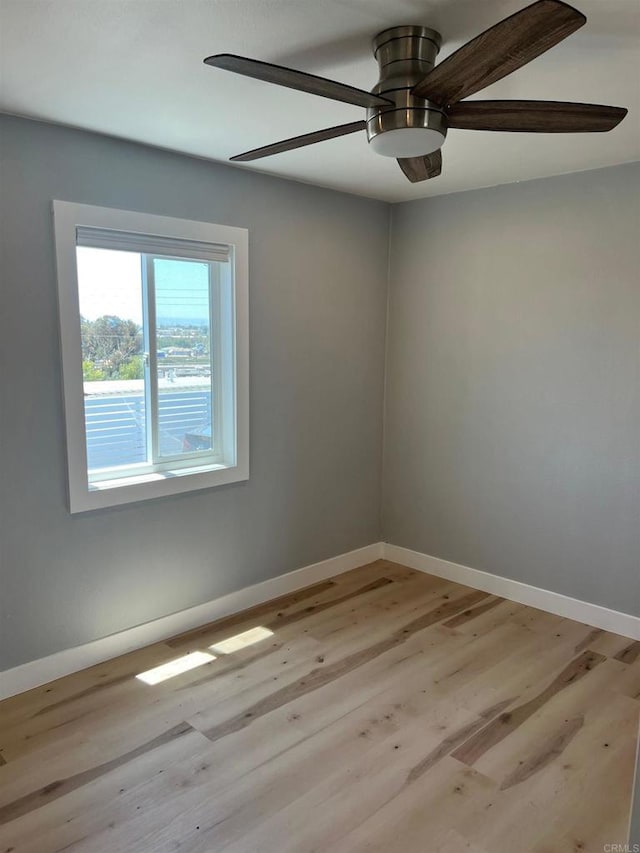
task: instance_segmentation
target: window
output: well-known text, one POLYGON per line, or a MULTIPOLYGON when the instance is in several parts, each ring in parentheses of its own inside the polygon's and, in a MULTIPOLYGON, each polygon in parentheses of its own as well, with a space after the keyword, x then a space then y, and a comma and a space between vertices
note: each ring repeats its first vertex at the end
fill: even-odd
POLYGON ((248 479, 248 340, 247 233, 245 229, 55 201, 54 210, 68 463, 70 510, 76 512, 248 479))

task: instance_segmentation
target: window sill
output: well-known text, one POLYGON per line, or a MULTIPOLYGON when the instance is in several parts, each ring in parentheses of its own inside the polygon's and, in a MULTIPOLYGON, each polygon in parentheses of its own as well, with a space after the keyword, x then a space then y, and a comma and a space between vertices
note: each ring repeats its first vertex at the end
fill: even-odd
POLYGON ((177 469, 87 484, 78 494, 72 496, 70 509, 72 514, 177 494, 248 480, 249 476, 248 465, 227 466, 219 463, 211 465, 177 469))
POLYGON ((229 466, 219 463, 214 464, 195 466, 148 473, 94 482, 89 483, 89 491, 103 491, 116 488, 126 487, 131 485, 148 484, 167 479, 172 479, 176 477, 190 476, 200 473, 204 474, 222 470, 227 470, 229 466))

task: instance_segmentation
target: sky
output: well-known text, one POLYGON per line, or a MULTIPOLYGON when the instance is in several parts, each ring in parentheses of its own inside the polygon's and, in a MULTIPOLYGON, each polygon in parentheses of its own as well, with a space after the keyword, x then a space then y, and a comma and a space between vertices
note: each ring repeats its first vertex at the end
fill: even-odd
MULTIPOLYGON (((113 315, 142 324, 142 294, 141 257, 139 253, 87 247, 77 247, 77 259, 80 314, 90 321, 104 315, 113 315)), ((209 314, 208 299, 208 276, 207 263, 176 259, 157 259, 155 263, 156 303, 156 313, 158 318, 190 319, 208 321, 209 314)))

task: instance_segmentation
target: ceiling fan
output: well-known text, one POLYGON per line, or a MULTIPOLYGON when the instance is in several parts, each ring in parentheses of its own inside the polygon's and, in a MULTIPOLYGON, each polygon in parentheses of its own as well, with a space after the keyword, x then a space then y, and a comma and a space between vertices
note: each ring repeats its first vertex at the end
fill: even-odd
POLYGON ((208 65, 279 85, 367 108, 366 119, 320 130, 284 140, 234 156, 231 161, 250 161, 365 129, 369 144, 376 153, 395 158, 411 183, 426 180, 440 175, 442 163, 440 150, 449 128, 474 130, 549 133, 610 131, 622 120, 627 112, 626 108, 579 103, 521 100, 463 100, 516 70, 554 46, 586 23, 586 16, 559 0, 539 0, 478 35, 434 67, 442 41, 439 32, 423 26, 398 26, 384 30, 373 39, 373 51, 379 65, 380 79, 370 92, 314 75, 260 61, 229 54, 212 55, 203 61, 208 65))

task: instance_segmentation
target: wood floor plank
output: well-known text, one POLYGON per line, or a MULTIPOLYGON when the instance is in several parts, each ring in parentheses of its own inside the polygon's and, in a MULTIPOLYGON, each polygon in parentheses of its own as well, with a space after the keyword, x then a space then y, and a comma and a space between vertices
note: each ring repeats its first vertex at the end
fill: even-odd
POLYGON ((614 687, 616 691, 640 701, 640 658, 631 664, 627 665, 614 687))
MULTIPOLYGON (((326 732, 321 734, 322 743, 315 743, 313 769, 308 767, 310 745, 306 734, 307 730, 306 709, 302 709, 301 720, 287 719, 283 716, 272 722, 271 731, 279 737, 284 729, 300 726, 298 770, 290 757, 290 747, 285 747, 280 759, 281 765, 272 772, 256 760, 251 787, 247 788, 246 779, 234 786, 219 777, 226 773, 236 753, 242 763, 251 751, 251 744, 246 738, 252 734, 251 730, 246 730, 228 739, 243 737, 222 754, 219 750, 219 744, 226 745, 227 738, 210 747, 216 750, 216 763, 222 769, 214 774, 213 770, 198 774, 200 782, 209 774, 211 783, 206 793, 193 800, 190 795, 194 790, 187 788, 182 795, 178 793, 166 802, 166 807, 157 805, 157 792, 148 792, 141 800, 145 802, 153 801, 165 824, 165 828, 144 838, 139 849, 158 850, 172 813, 176 825, 183 826, 187 816, 195 839, 210 831, 211 813, 209 802, 216 802, 215 824, 218 832, 229 833, 233 827, 230 817, 245 830, 258 810, 269 808, 274 809, 278 800, 281 806, 292 799, 284 784, 272 784, 286 778, 288 787, 297 794, 304 790, 313 774, 320 780, 324 779, 332 766, 334 770, 343 766, 350 752, 366 751, 375 740, 375 733, 392 738, 399 725, 392 715, 399 721, 403 716, 388 703, 379 708, 379 724, 373 725, 370 717, 377 711, 366 702, 351 721, 351 733, 345 721, 335 720, 334 733, 326 732), (345 741, 340 745, 336 743, 336 735, 345 741)), ((269 730, 268 726, 263 732, 255 731, 254 741, 257 747, 262 748, 264 761, 283 747, 282 743, 264 742, 269 730)), ((207 844, 212 843, 216 846, 221 840, 207 835, 207 844)), ((127 827, 127 840, 135 839, 134 832, 127 827)), ((113 844, 118 842, 109 829, 109 835, 113 844)), ((407 688, 407 678, 397 682, 407 688)), ((149 810, 147 814, 151 824, 155 823, 149 810)), ((411 754, 411 744, 407 744, 406 754, 411 754)), ((128 796, 136 798, 136 791, 131 791, 128 796)), ((444 708, 440 719, 446 718, 444 708)))
POLYGON ((200 730, 205 731, 242 712, 247 712, 252 704, 261 701, 273 693, 274 688, 286 687, 304 679, 313 670, 333 665, 344 658, 345 654, 356 655, 362 652, 370 653, 371 647, 379 641, 388 641, 391 635, 401 630, 408 621, 427 610, 466 594, 466 588, 449 585, 446 589, 451 590, 443 594, 439 588, 434 590, 429 583, 421 592, 421 579, 417 578, 406 584, 404 597, 390 589, 388 603, 384 603, 385 591, 370 593, 353 614, 350 605, 339 617, 331 610, 319 618, 311 616, 308 623, 301 623, 298 631, 302 631, 302 636, 293 644, 294 650, 303 639, 316 644, 317 653, 298 663, 292 662, 289 655, 282 659, 283 666, 265 669, 259 663, 257 671, 251 666, 246 672, 243 689, 226 696, 226 684, 219 685, 215 702, 188 719, 200 730), (331 627, 328 631, 317 630, 318 625, 327 622, 331 627))
POLYGON ((0 703, 0 853, 12 848, 17 853, 199 853, 400 851, 404 853, 559 853, 603 849, 603 843, 625 840, 640 703, 640 643, 381 560, 288 596, 0 703), (223 655, 202 667, 152 687, 134 678, 139 672, 259 626, 274 632, 259 642, 223 655))
MULTIPOLYGON (((441 710, 433 707, 433 693, 430 697, 428 690, 416 690, 422 704, 418 705, 399 696, 395 697, 398 701, 389 701, 386 714, 379 713, 378 718, 381 724, 381 729, 367 722, 364 727, 355 729, 354 740, 365 745, 372 743, 380 733, 388 729, 392 738, 399 738, 402 743, 389 744, 388 749, 401 748, 404 735, 408 738, 405 754, 412 755, 415 749, 414 743, 421 743, 428 749, 425 726, 428 726, 432 713, 439 714, 439 726, 434 725, 434 732, 432 736, 432 751, 441 737, 437 731, 445 721, 450 722, 455 708, 451 701, 451 697, 442 697, 441 710), (413 704, 411 711, 415 720, 419 721, 414 732, 407 725, 407 712, 409 704, 413 704), (394 731, 394 726, 398 726, 399 731, 394 731)), ((254 813, 272 812, 277 809, 277 797, 283 793, 280 785, 280 792, 268 779, 264 784, 268 801, 261 804, 256 785, 254 786, 251 799, 247 799, 242 809, 237 793, 231 792, 231 815, 224 817, 224 805, 217 800, 218 805, 223 809, 221 818, 215 822, 219 830, 221 822, 227 835, 222 837, 216 835, 213 839, 207 835, 208 843, 216 847, 223 843, 224 837, 232 832, 234 820, 239 826, 235 831, 246 831, 251 825, 254 813)), ((289 752, 286 767, 286 775, 289 780, 293 774, 292 790, 296 794, 285 794, 285 805, 290 801, 291 797, 302 794, 310 783, 310 776, 307 769, 300 777, 293 773, 291 752, 289 752)), ((353 744, 348 741, 341 744, 334 743, 335 760, 340 763, 342 757, 346 759, 353 744)), ((322 770, 321 776, 323 780, 330 771, 325 761, 319 769, 317 759, 314 763, 314 771, 322 770)), ((290 719, 282 717, 272 727, 279 731, 290 723, 290 719)), ((194 814, 192 823, 199 823, 201 830, 206 817, 201 814, 194 814)), ((238 753, 245 754, 247 745, 245 741, 235 741, 238 753)), ((301 713, 295 715, 304 720, 308 711, 303 707, 296 706, 301 713)), ((376 702, 367 701, 367 706, 371 708, 371 713, 375 713, 376 702)), ((316 743, 315 754, 322 754, 329 751, 324 750, 316 743)), ((326 706, 327 698, 322 696, 321 706, 326 706)), ((230 741, 243 734, 230 735, 230 741)), ((414 683, 414 679, 404 679, 410 683, 414 683)), ((208 826, 205 833, 212 829, 208 826)), ((503 637, 501 646, 505 646, 503 637)))
POLYGON ((452 617, 443 623, 446 627, 457 628, 470 622, 473 621, 483 614, 504 602, 504 598, 490 597, 489 599, 452 617))
MULTIPOLYGON (((592 726, 591 710, 597 706, 603 696, 611 696, 611 713, 621 707, 625 709, 634 701, 615 694, 612 689, 620 675, 620 664, 608 658, 582 678, 553 696, 521 725, 477 759, 474 765, 480 772, 496 781, 503 787, 508 779, 518 778, 518 771, 529 766, 544 766, 544 759, 557 736, 565 735, 573 720, 577 726, 570 739, 563 744, 565 749, 575 735, 581 743, 592 726)), ((640 705, 635 705, 635 713, 640 712, 640 705)), ((555 749, 559 749, 560 743, 555 743, 555 749)))
POLYGON ((614 655, 614 658, 624 663, 632 663, 640 658, 640 641, 632 641, 624 646, 618 653, 614 655))
POLYGON ((438 772, 432 771, 421 778, 418 783, 402 790, 402 794, 390 797, 379 809, 371 813, 369 817, 334 841, 326 848, 329 853, 386 853, 397 850, 406 853, 422 853, 431 847, 436 850, 455 827, 457 816, 461 810, 468 814, 474 814, 488 808, 495 793, 495 785, 473 769, 448 757, 438 765, 438 772))
POLYGON ((254 705, 249 710, 203 732, 212 742, 229 733, 249 725, 257 718, 329 683, 344 676, 409 639, 415 633, 426 629, 447 618, 450 614, 468 607, 485 598, 486 593, 476 592, 437 607, 408 623, 398 632, 368 648, 347 656, 329 666, 314 669, 307 675, 293 683, 277 690, 268 697, 254 705))
MULTIPOLYGON (((303 749, 310 733, 310 712, 316 708, 312 704, 308 707, 299 707, 301 714, 293 714, 272 721, 271 728, 265 726, 264 733, 257 731, 253 742, 262 752, 255 757, 254 766, 259 767, 278 751, 290 752, 291 745, 300 742, 303 749), (282 732, 291 732, 291 726, 303 728, 299 737, 287 742, 282 741, 282 732)), ((382 732, 393 732, 401 723, 404 714, 398 711, 401 701, 407 699, 401 694, 389 698, 380 697, 380 701, 386 702, 379 712, 379 727, 371 727, 370 715, 376 711, 366 701, 358 711, 363 715, 362 719, 354 719, 356 745, 368 746, 375 730, 382 732), (366 740, 359 737, 360 732, 366 733, 366 740)), ((217 764, 226 769, 233 764, 244 763, 253 750, 251 744, 245 740, 231 744, 224 754, 216 753, 217 764)), ((183 801, 172 795, 170 801, 159 805, 160 821, 168 821, 172 809, 176 811, 176 820, 180 822, 189 811, 190 799, 188 793, 183 801)), ((245 813, 239 810, 238 794, 232 794, 232 807, 234 818, 241 820, 242 827, 246 826, 256 807, 256 784, 249 790, 245 813)), ((348 737, 342 746, 331 748, 331 737, 323 744, 316 745, 316 752, 329 756, 340 765, 351 744, 348 737)), ((324 715, 324 719, 316 720, 320 728, 331 722, 334 712, 339 716, 341 710, 338 706, 340 697, 336 695, 316 705, 324 715)), ((219 770, 215 779, 221 784, 218 789, 209 788, 208 797, 215 799, 218 809, 223 808, 221 794, 228 795, 229 781, 219 770)), ((416 680, 408 670, 405 674, 392 666, 389 671, 397 683, 406 693, 407 685, 416 684, 416 680)), ((203 813, 193 812, 192 826, 200 825, 200 836, 204 833, 209 816, 207 807, 203 813)), ((428 698, 423 691, 418 691, 425 705, 408 709, 409 713, 420 714, 420 728, 425 725, 425 709, 428 705, 428 698)), ((162 795, 162 788, 154 790, 141 797, 143 802, 157 802, 162 795)), ((295 790, 299 792, 309 780, 309 772, 303 769, 301 777, 296 780, 295 790)), ((271 795, 282 796, 282 787, 265 782, 271 795)), ((313 769, 324 776, 328 770, 326 762, 321 765, 316 759, 313 769)), ((451 718, 452 709, 443 707, 439 717, 440 721, 451 718)), ((455 643, 469 642, 468 638, 457 638, 445 632, 444 637, 455 643)), ((286 761, 286 775, 289 780, 292 775, 291 760, 286 761)), ((356 697, 363 692, 364 684, 356 685, 356 697)), ((496 638, 498 647, 505 645, 503 636, 496 638)), ((134 834, 127 826, 127 837, 130 841, 134 834)), ((208 774, 199 772, 198 777, 201 782, 208 774)), ((154 838, 144 843, 156 845, 158 839, 154 838)), ((424 672, 424 666, 418 666, 415 673, 424 672)), ((420 731, 420 740, 424 742, 424 733, 420 731)), ((407 665, 406 658, 401 661, 402 667, 407 665)), ((240 789, 246 788, 246 784, 242 781, 240 789)), ((273 797, 269 802, 272 808, 274 804, 273 797)), ((342 710, 348 707, 343 701, 342 710)), ((442 671, 447 663, 443 660, 442 671)), ((342 728, 338 719, 337 728, 342 728)), ((275 776, 277 781, 278 772, 276 768, 275 776)), ((442 705, 449 704, 443 699, 442 705)), ((129 792, 132 797, 136 792, 129 792)), ((409 744, 407 750, 412 751, 409 744)), ((248 771, 249 764, 244 769, 248 771)), ((96 840, 95 834, 91 837, 96 840)))
POLYGON ((168 645, 164 643, 158 643, 102 663, 9 698, 0 703, 2 714, 0 718, 0 748, 11 730, 17 725, 22 726, 27 721, 47 714, 57 708, 76 703, 88 696, 99 695, 122 683, 126 682, 137 673, 153 666, 172 655, 168 645))
POLYGON ((199 648, 258 624, 268 626, 273 622, 281 628, 290 620, 295 621, 294 614, 311 613, 335 606, 350 596, 356 597, 361 594, 363 587, 374 589, 392 582, 407 580, 410 576, 399 572, 395 566, 378 560, 364 577, 359 576, 358 570, 347 573, 334 579, 313 585, 185 633, 167 641, 167 645, 175 649, 184 650, 191 648, 199 648))
MULTIPOLYGON (((612 657, 623 661, 623 655, 628 657, 623 662, 632 663, 640 654, 640 642, 632 641, 628 638, 614 633, 603 631, 598 631, 597 635, 589 644, 589 648, 608 657, 612 657)), ((598 629, 594 629, 594 634, 597 630, 598 629)))
POLYGON ((110 768, 105 767, 82 785, 73 787, 0 827, 0 839, 20 853, 42 853, 67 849, 84 849, 89 853, 94 853, 129 849, 127 840, 119 848, 112 846, 111 839, 100 840, 99 827, 111 836, 118 824, 129 820, 139 825, 146 820, 151 803, 135 794, 141 783, 154 778, 162 780, 177 762, 191 761, 196 775, 203 762, 202 753, 207 747, 205 740, 199 733, 192 731, 145 750, 127 761, 119 761, 110 768))
MULTIPOLYGON (((329 579, 282 596, 176 636, 166 641, 170 647, 181 650, 188 647, 200 648, 203 644, 208 644, 263 622, 279 618, 279 614, 286 615, 290 612, 304 606, 328 603, 337 598, 386 576, 386 580, 402 582, 419 575, 419 573, 385 560, 378 560, 365 567, 361 567, 329 579)), ((433 579, 434 585, 442 584, 441 579, 433 579)))
MULTIPOLYGON (((513 645, 513 637, 510 642, 505 643, 506 637, 497 637, 498 642, 497 645, 506 648, 510 645, 513 645)), ((459 671, 463 668, 458 665, 462 662, 459 659, 457 662, 455 656, 451 658, 451 663, 450 665, 455 667, 455 670, 459 671)), ((445 661, 441 672, 438 678, 438 681, 446 672, 447 663, 445 661)), ((358 695, 363 692, 365 681, 362 684, 356 685, 358 689, 358 695)), ((335 697, 329 701, 329 706, 333 707, 337 704, 335 697)), ((273 734, 266 739, 267 742, 273 742, 273 734)), ((476 654, 477 660, 480 660, 480 655, 476 654)), ((466 672, 467 676, 471 674, 467 670, 466 672)), ((449 651, 449 657, 451 654, 451 648, 449 651)), ((399 671, 397 675, 403 675, 399 671)), ((495 649, 493 653, 495 655, 495 649)))
MULTIPOLYGON (((604 842, 623 844, 625 840, 629 808, 625 797, 619 794, 632 782, 634 758, 629 749, 637 733, 638 708, 636 703, 620 696, 611 700, 607 693, 601 691, 593 695, 581 726, 554 760, 522 779, 517 785, 501 786, 494 800, 495 814, 478 816, 472 825, 465 817, 459 828, 463 834, 473 828, 474 836, 482 846, 497 850, 512 848, 524 837, 530 849, 536 851, 541 843, 555 843, 554 851, 576 850, 575 843, 589 840, 589 849, 604 850, 604 842), (572 837, 572 847, 567 844, 563 837, 568 832, 572 837), (538 819, 530 820, 532 802, 538 819)), ((548 717, 548 730, 560 731, 565 724, 565 716, 548 717)), ((515 751, 511 767, 519 765, 518 756, 527 764, 527 751, 515 751)), ((533 762, 542 743, 539 739, 531 744, 530 756, 533 762)), ((601 677, 603 666, 594 671, 594 677, 601 677)), ((586 690, 587 681, 585 677, 580 689, 586 690)))
POLYGON ((525 703, 521 704, 510 710, 504 712, 454 751, 452 756, 471 766, 486 752, 522 725, 549 700, 562 690, 584 676, 606 658, 586 650, 561 671, 545 689, 525 703))
POLYGON ((182 723, 126 753, 104 763, 62 779, 56 780, 29 794, 19 798, 0 807, 0 826, 50 802, 84 785, 124 764, 134 760, 145 753, 158 748, 181 736, 188 734, 197 734, 193 728, 186 723, 182 723))
MULTIPOLYGON (((266 808, 274 808, 291 800, 292 792, 299 793, 312 778, 324 779, 329 766, 339 767, 348 759, 349 749, 367 749, 370 740, 358 737, 365 721, 360 720, 352 735, 346 736, 343 748, 331 749, 336 746, 335 735, 330 735, 313 749, 306 741, 304 729, 294 720, 288 720, 283 716, 277 719, 278 728, 298 729, 299 759, 296 763, 288 757, 286 748, 280 759, 280 765, 271 770, 267 763, 262 766, 258 763, 251 773, 252 785, 247 788, 246 779, 216 787, 220 774, 211 774, 207 793, 191 800, 188 789, 177 804, 173 798, 161 812, 165 821, 173 814, 173 824, 169 830, 184 825, 188 816, 190 834, 186 842, 196 844, 199 836, 206 834, 206 844, 214 844, 208 849, 216 849, 221 837, 217 834, 212 842, 212 831, 226 835, 233 831, 235 822, 244 830, 256 814, 266 808), (308 767, 310 755, 316 752, 312 767, 308 767), (215 811, 213 815, 209 802, 215 802, 215 811)), ((252 745, 247 738, 253 736, 257 750, 264 749, 264 735, 268 728, 263 731, 246 730, 235 736, 243 739, 235 744, 241 761, 245 762, 252 745)), ((160 850, 162 842, 172 835, 166 826, 140 840, 140 849, 160 850)), ((233 761, 234 749, 226 750, 226 740, 211 745, 211 750, 215 752, 217 763, 227 771, 229 762, 233 761)), ((394 723, 382 719, 380 725, 390 732, 394 723)), ((266 756, 281 748, 279 744, 263 752, 266 756)), ((363 709, 364 718, 368 718, 372 712, 368 709, 363 709)), ((127 838, 132 839, 133 832, 127 832, 127 838)))
MULTIPOLYGON (((246 704, 243 693, 247 691, 260 693, 264 684, 271 690, 272 680, 295 678, 296 666, 303 673, 309 670, 308 662, 321 655, 309 655, 320 646, 305 634, 290 647, 274 644, 277 648, 265 658, 261 652, 254 654, 251 649, 230 656, 231 663, 227 665, 220 661, 203 668, 212 670, 213 677, 197 675, 198 670, 154 688, 150 693, 161 696, 149 706, 145 698, 149 693, 149 689, 130 678, 130 694, 126 701, 120 698, 119 708, 135 719, 139 730, 157 727, 162 720, 177 723, 186 715, 192 715, 208 705, 209 697, 220 705, 220 697, 225 696, 223 707, 234 702, 234 695, 242 696, 241 703, 246 704), (185 697, 169 695, 188 687, 185 697), (235 661, 240 661, 240 669, 245 668, 238 674, 235 661), (218 666, 226 667, 219 671, 218 666)), ((102 710, 76 722, 71 716, 68 726, 56 728, 47 734, 56 738, 52 749, 42 748, 39 755, 50 773, 50 781, 69 772, 69 757, 72 753, 77 761, 93 762, 93 750, 101 748, 110 750, 110 720, 114 714, 108 705, 102 710), (85 733, 92 728, 100 733, 89 739, 85 733)), ((342 621, 346 631, 332 633, 332 638, 339 646, 350 629, 343 615, 342 621)), ((421 597, 411 590, 409 610, 419 605, 421 597)), ((425 594, 429 600, 434 597, 433 586, 427 582, 425 594)), ((29 746, 41 746, 37 737, 28 742, 29 746)), ((403 609, 399 608, 395 618, 401 619, 403 609)), ((127 737, 136 735, 127 729, 125 733, 127 737)), ((330 647, 325 656, 331 661, 330 647)), ((367 607, 361 607, 362 612, 367 612, 367 607)), ((410 579, 415 573, 406 573, 410 579)))

